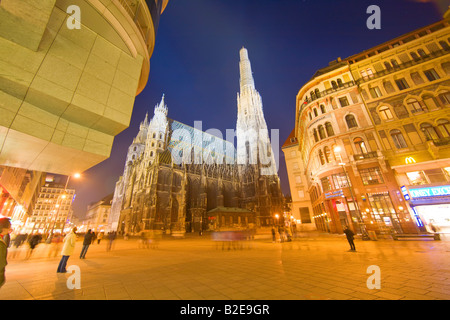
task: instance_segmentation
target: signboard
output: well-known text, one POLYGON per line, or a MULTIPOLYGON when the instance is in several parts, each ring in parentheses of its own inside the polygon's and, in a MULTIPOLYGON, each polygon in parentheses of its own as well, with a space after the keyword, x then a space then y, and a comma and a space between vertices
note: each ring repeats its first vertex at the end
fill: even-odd
POLYGON ((407 201, 410 200, 410 196, 409 195, 406 187, 404 186, 402 186, 401 189, 403 195, 406 201, 407 199, 407 201))
POLYGON ((446 196, 450 196, 450 184, 445 186, 427 187, 423 188, 419 188, 409 189, 409 191, 411 198, 424 198, 429 197, 446 196))
POLYGON ((325 193, 325 197, 326 199, 338 197, 342 197, 343 195, 343 191, 341 190, 335 190, 337 191, 327 192, 325 193))

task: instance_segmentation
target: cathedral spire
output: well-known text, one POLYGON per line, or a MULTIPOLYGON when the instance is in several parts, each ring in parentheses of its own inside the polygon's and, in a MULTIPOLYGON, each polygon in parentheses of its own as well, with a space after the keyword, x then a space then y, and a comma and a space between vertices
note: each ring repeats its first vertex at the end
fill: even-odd
POLYGON ((248 86, 248 87, 255 88, 254 80, 252 74, 251 65, 248 57, 248 53, 246 48, 242 47, 240 51, 240 61, 239 65, 240 69, 240 87, 242 92, 242 89, 248 86))

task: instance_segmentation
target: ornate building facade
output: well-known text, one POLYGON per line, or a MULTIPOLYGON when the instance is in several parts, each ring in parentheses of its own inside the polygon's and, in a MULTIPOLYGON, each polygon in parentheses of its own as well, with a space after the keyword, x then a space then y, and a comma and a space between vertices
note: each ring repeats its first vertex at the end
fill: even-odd
MULTIPOLYGON (((440 21, 398 37, 392 40, 344 59, 339 58, 328 66, 317 71, 313 78, 300 89, 297 95, 296 122, 293 136, 283 145, 285 151, 299 151, 298 161, 302 162, 312 206, 312 218, 318 230, 340 233, 346 225, 358 232, 372 231, 383 234, 396 233, 411 233, 433 231, 432 224, 444 231, 450 229, 450 120, 449 116, 450 92, 450 9, 440 21)), ((289 174, 291 194, 295 193, 302 183, 292 180, 303 172, 289 174)))
POLYGON ((249 227, 250 221, 255 221, 256 227, 271 225, 273 214, 280 211, 282 206, 282 196, 273 153, 270 143, 267 126, 262 111, 262 100, 254 85, 250 64, 246 48, 240 50, 240 70, 241 76, 236 134, 237 140, 237 151, 232 143, 167 117, 168 109, 163 97, 160 103, 155 107, 153 117, 149 120, 148 115, 141 124, 139 132, 129 147, 123 174, 116 184, 112 205, 110 219, 111 229, 121 232, 137 233, 141 231, 163 229, 172 233, 180 233, 210 229, 219 225, 235 228, 249 227), (219 209, 222 212, 244 212, 245 215, 234 214, 222 224, 215 222, 217 208, 243 208, 244 210, 219 209), (250 211, 253 215, 253 219, 248 215, 250 211))

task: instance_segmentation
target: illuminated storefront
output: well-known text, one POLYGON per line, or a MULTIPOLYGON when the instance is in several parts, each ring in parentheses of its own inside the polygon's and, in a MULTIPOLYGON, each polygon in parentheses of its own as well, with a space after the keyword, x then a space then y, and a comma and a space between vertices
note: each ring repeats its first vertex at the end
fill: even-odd
POLYGON ((434 232, 435 231, 443 233, 450 233, 450 185, 441 185, 439 186, 416 186, 402 187, 402 191, 406 201, 409 201, 417 225, 424 231, 434 232))

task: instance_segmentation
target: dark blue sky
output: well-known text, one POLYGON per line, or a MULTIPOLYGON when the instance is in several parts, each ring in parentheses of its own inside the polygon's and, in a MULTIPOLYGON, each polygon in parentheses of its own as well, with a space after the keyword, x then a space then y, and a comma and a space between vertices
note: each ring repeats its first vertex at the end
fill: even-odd
MULTIPOLYGON (((280 129, 279 143, 281 147, 294 126, 296 94, 317 70, 326 66, 338 57, 346 58, 408 32, 440 20, 450 1, 413 0, 192 0, 170 0, 168 5, 160 20, 155 49, 151 61, 150 78, 146 88, 136 99, 130 126, 115 138, 110 158, 83 173, 83 180, 70 182, 70 186, 76 189, 77 196, 74 205, 75 214, 81 217, 85 215, 87 205, 113 192, 115 183, 123 171, 126 153, 147 111, 152 115, 154 106, 160 101, 164 92, 169 111, 169 117, 193 127, 195 121, 203 121, 203 129, 216 128, 225 133, 225 129, 235 129, 237 116, 236 94, 239 90, 239 51, 243 46, 247 48, 257 89, 262 97, 264 114, 269 129, 280 129), (378 5, 381 10, 381 30, 369 30, 365 24, 370 15, 365 12, 370 5, 378 5)), ((289 195, 289 185, 284 164, 283 154, 280 149, 279 172, 283 193, 289 195)))

